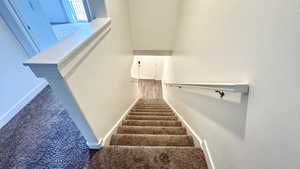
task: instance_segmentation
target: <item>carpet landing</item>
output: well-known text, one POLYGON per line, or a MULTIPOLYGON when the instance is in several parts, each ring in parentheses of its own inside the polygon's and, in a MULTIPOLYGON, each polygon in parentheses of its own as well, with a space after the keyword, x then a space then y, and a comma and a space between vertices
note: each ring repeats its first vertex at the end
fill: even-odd
POLYGON ((89 150, 86 144, 86 141, 63 107, 60 103, 57 97, 53 92, 50 87, 47 87, 23 109, 6 125, 0 130, 0 169, 83 169, 87 168, 88 162, 93 154, 93 151, 89 150))
POLYGON ((153 99, 149 100, 140 100, 132 109, 116 132, 111 138, 109 146, 105 146, 94 155, 89 165, 89 169, 207 169, 207 166, 204 155, 201 149, 194 146, 193 138, 187 134, 187 130, 182 125, 175 115, 171 108, 161 99, 153 99))

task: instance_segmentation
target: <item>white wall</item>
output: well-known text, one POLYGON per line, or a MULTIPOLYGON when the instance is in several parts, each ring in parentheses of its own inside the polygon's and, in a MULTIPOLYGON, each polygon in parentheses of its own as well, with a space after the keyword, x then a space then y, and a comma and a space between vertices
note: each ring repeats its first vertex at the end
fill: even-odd
POLYGON ((300 111, 299 99, 300 89, 299 67, 300 57, 299 39, 300 31, 300 6, 299 1, 293 0, 246 0, 242 1, 238 0, 219 1, 215 0, 185 0, 180 3, 180 10, 174 52, 174 56, 166 59, 164 80, 171 82, 250 82, 250 90, 248 106, 246 110, 243 104, 239 104, 226 100, 222 100, 207 96, 195 89, 183 89, 167 88, 165 95, 172 105, 182 114, 184 118, 201 137, 207 140, 211 153, 217 169, 291 169, 300 168, 300 163, 298 159, 300 151, 299 142, 300 138, 299 127, 300 111))
POLYGON ((140 79, 152 79, 161 80, 162 75, 163 57, 164 56, 135 56, 134 61, 132 65, 131 71, 131 75, 133 78, 140 79), (138 61, 140 61, 140 65, 139 67, 138 61))
POLYGON ((131 64, 133 60, 131 41, 129 20, 128 1, 126 0, 107 0, 106 3, 109 17, 112 19, 111 32, 90 52, 86 58, 66 80, 80 107, 96 136, 99 140, 103 138, 125 112, 137 97, 137 88, 136 83, 131 82, 130 74, 131 64))
POLYGON ((178 0, 130 0, 130 10, 131 26, 134 48, 136 50, 171 50, 172 46, 173 34, 175 30, 176 26, 177 8, 178 0))
POLYGON ((62 0, 39 0, 40 4, 41 4, 44 11, 46 15, 47 15, 50 22, 51 23, 66 23, 70 22, 66 13, 64 7, 62 3, 62 0))
POLYGON ((25 53, 25 52, 8 28, 0 16, 0 41, 2 42, 0 46, 1 55, 0 70, 0 128, 6 123, 22 108, 45 86, 45 82, 41 79, 37 79, 34 75, 29 68, 23 66, 22 62, 28 58, 25 53))

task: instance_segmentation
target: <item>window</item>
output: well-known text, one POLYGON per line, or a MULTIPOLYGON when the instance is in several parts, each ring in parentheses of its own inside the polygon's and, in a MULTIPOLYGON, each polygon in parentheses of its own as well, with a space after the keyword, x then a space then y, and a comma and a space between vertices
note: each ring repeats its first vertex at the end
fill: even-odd
POLYGON ((72 18, 72 22, 76 23, 77 22, 88 22, 88 20, 84 5, 82 0, 64 0, 64 4, 66 9, 66 11, 72 18))

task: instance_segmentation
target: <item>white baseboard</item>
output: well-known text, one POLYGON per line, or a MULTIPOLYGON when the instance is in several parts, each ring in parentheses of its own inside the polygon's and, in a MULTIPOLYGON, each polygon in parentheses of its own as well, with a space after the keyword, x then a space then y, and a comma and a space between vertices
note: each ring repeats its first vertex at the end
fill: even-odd
POLYGON ((203 140, 202 146, 201 146, 205 156, 208 167, 208 169, 216 169, 214 163, 212 159, 212 157, 209 150, 208 145, 206 141, 207 140, 203 140))
POLYGON ((87 142, 87 145, 89 148, 90 149, 96 150, 101 148, 101 142, 95 143, 93 143, 87 142))
POLYGON ((184 119, 169 102, 165 97, 164 99, 171 108, 175 113, 176 115, 180 120, 181 121, 183 122, 183 126, 187 128, 188 134, 190 134, 194 139, 195 140, 196 140, 195 146, 197 147, 201 147, 203 150, 202 145, 203 141, 202 140, 196 133, 192 128, 184 119))
POLYGON ((49 84, 45 81, 43 81, 34 88, 31 90, 23 97, 13 106, 5 113, 0 117, 0 129, 10 121, 19 111, 23 108, 35 97, 49 84))
POLYGON ((102 140, 99 140, 99 143, 101 147, 105 145, 108 145, 111 137, 115 132, 116 134, 117 129, 121 124, 121 122, 125 119, 126 115, 130 112, 133 107, 138 101, 141 98, 137 98, 129 107, 116 123, 112 128, 105 136, 102 140))

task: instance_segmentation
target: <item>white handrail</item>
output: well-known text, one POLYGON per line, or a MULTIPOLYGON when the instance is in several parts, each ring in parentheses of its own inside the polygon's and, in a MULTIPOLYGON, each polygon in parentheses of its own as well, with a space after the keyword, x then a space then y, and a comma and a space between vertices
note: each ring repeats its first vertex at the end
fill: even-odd
POLYGON ((244 94, 248 94, 249 92, 249 84, 243 83, 164 83, 166 86, 182 88, 183 87, 195 87, 204 89, 213 90, 220 94, 221 98, 226 94, 224 92, 240 93, 244 94))

